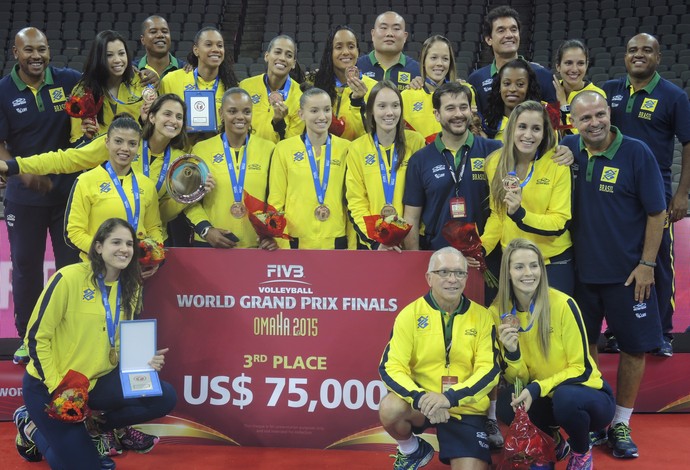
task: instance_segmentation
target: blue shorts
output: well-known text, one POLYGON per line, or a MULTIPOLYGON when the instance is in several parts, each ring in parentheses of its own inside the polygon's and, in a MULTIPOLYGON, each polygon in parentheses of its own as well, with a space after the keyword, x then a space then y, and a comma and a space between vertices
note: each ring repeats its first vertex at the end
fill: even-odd
POLYGON ((638 302, 634 300, 634 283, 626 287, 623 283, 611 284, 591 284, 577 283, 575 299, 580 308, 587 331, 588 344, 596 344, 601 332, 603 319, 606 318, 607 324, 610 330, 617 339, 621 350, 628 353, 642 353, 656 349, 661 345, 662 335, 659 313, 655 289, 652 287, 649 299, 644 302, 638 302))
POLYGON ((491 454, 485 427, 487 416, 471 415, 463 415, 461 420, 451 417, 447 423, 433 425, 427 420, 422 428, 413 428, 414 434, 421 434, 427 427, 435 427, 439 446, 439 460, 445 464, 450 464, 451 459, 462 458, 475 458, 491 464, 491 454))

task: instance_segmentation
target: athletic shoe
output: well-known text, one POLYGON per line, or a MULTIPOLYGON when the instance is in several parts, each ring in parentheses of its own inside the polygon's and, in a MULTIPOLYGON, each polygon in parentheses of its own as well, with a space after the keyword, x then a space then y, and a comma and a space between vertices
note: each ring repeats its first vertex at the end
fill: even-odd
POLYGON ((661 347, 652 351, 652 355, 663 357, 673 357, 673 348, 671 340, 668 338, 664 337, 661 347))
POLYGON ((108 456, 101 456, 100 459, 100 466, 101 470, 115 470, 116 466, 116 463, 108 456))
POLYGON ((631 429, 627 424, 620 422, 610 427, 608 431, 608 444, 613 450, 614 457, 621 458, 634 458, 638 457, 638 448, 631 438, 631 429))
POLYGON ((136 451, 138 453, 146 453, 152 450, 152 448, 160 441, 159 437, 144 433, 132 427, 127 427, 117 431, 116 436, 124 449, 136 451))
POLYGON ((107 435, 105 434, 98 434, 96 435, 91 435, 92 441, 101 458, 111 456, 111 444, 107 435))
POLYGON ((23 342, 15 352, 13 358, 13 363, 16 364, 24 364, 22 365, 28 364, 29 360, 29 355, 24 343, 23 342))
POLYGON ((37 448, 33 440, 26 434, 26 426, 32 422, 27 411, 25 406, 21 405, 13 414, 13 420, 18 431, 15 440, 16 448, 20 456, 29 462, 38 462, 42 460, 42 455, 37 448))
POLYGON ((571 451, 570 443, 561 435, 560 431, 556 431, 553 436, 555 445, 555 453, 557 461, 561 461, 565 459, 571 451))
POLYGON ((119 455, 123 453, 123 448, 121 444, 117 438, 113 430, 102 433, 101 437, 104 442, 109 450, 109 454, 107 455, 114 456, 119 455))
POLYGON ((589 470, 593 469, 593 463, 591 450, 583 454, 581 454, 573 451, 571 457, 567 465, 566 470, 589 470))
POLYGON ((618 342, 615 336, 610 336, 612 337, 608 337, 606 343, 604 347, 603 352, 608 353, 617 353, 621 352, 619 347, 618 342))
POLYGON ((590 448, 595 446, 599 446, 604 444, 608 442, 607 431, 605 428, 598 431, 592 432, 589 433, 590 441, 590 448))
POLYGON ((398 449, 393 469, 396 470, 415 470, 425 465, 430 462, 434 454, 434 449, 430 444, 421 438, 417 437, 419 444, 418 450, 408 455, 404 454, 398 449))
POLYGON ((499 449, 503 447, 504 443, 504 439, 501 433, 496 420, 494 419, 487 419, 485 426, 486 433, 490 448, 495 449, 499 449))

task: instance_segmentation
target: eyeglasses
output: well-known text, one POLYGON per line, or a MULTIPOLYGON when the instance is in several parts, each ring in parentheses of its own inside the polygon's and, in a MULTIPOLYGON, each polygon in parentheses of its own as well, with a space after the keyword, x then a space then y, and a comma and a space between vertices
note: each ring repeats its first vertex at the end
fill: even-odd
POLYGON ((467 271, 463 271, 457 270, 459 271, 449 270, 437 270, 433 271, 429 271, 432 273, 437 275, 442 278, 447 278, 452 274, 455 278, 459 279, 463 279, 467 278, 468 274, 468 272, 467 271))

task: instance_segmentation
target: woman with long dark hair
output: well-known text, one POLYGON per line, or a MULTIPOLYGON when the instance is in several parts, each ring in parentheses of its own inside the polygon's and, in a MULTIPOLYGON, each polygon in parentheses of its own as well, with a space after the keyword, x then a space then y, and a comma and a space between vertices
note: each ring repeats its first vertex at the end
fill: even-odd
POLYGON ((408 160, 414 152, 422 148, 425 144, 423 137, 418 132, 406 130, 402 115, 404 111, 401 95, 394 83, 388 80, 382 80, 371 89, 367 102, 366 111, 367 125, 369 132, 355 140, 350 147, 347 158, 346 195, 349 216, 357 235, 359 248, 400 251, 400 247, 380 245, 368 237, 364 216, 379 214, 383 217, 394 215, 402 216, 403 210, 402 200, 408 160), (375 162, 371 161, 372 156, 375 162))
MULTIPOLYGON (((170 384, 161 381, 162 396, 128 399, 123 397, 117 354, 120 340, 119 321, 133 319, 139 311, 142 280, 139 265, 135 230, 123 219, 111 218, 104 221, 96 230, 88 249, 88 261, 61 268, 49 280, 32 314, 25 342, 30 356, 23 382, 23 397, 25 405, 15 411, 14 419, 18 432, 16 446, 20 456, 29 461, 40 461, 44 456, 52 468, 89 469, 114 468, 114 462, 107 456, 100 456, 94 442, 98 437, 89 433, 84 423, 67 422, 49 416, 45 408, 53 399, 52 394, 70 370, 80 373, 89 380, 88 407, 103 412, 95 426, 95 433, 106 432, 165 416, 175 407, 176 392, 170 384)), ((167 348, 156 352, 149 364, 158 372, 163 367, 167 348)), ((150 448, 157 442, 157 437, 140 434, 151 438, 150 448)))
POLYGON ((358 40, 353 30, 347 26, 339 25, 332 29, 327 40, 317 73, 314 80, 314 86, 324 91, 330 96, 333 109, 333 116, 329 133, 348 140, 353 140, 365 134, 364 120, 365 104, 369 91, 376 84, 375 80, 361 74, 356 65, 359 54, 358 40))

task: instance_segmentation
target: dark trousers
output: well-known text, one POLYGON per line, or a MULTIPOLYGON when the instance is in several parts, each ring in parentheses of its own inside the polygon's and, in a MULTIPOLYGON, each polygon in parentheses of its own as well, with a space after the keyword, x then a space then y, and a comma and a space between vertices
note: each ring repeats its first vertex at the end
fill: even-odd
POLYGON ((655 285, 662 329, 664 336, 672 337, 673 323, 672 319, 675 307, 675 273, 673 263, 674 256, 673 249, 673 224, 668 227, 664 228, 663 234, 656 261, 657 265, 654 270, 655 280, 655 285))
POLYGON ((65 206, 28 206, 5 200, 5 214, 12 264, 12 283, 15 323, 19 337, 24 338, 30 316, 44 286, 44 256, 48 232, 52 241, 56 269, 79 262, 79 252, 69 247, 64 240, 64 222, 65 206))
MULTIPOLYGON (((560 385, 555 388, 552 398, 546 397, 535 399, 527 413, 534 424, 547 434, 551 435, 551 427, 560 426, 569 436, 572 449, 576 452, 581 453, 587 452, 589 448, 589 432, 601 430, 610 424, 615 412, 615 400, 609 387, 607 383, 604 390, 597 390, 581 385, 560 385)), ((506 423, 511 423, 514 417, 514 412, 510 406, 511 394, 514 390, 513 385, 500 390, 497 402, 497 413, 500 419, 506 423)))
MULTIPOLYGON (((99 455, 84 424, 80 423, 69 423, 52 418, 44 411, 46 404, 50 402, 51 396, 43 382, 25 373, 23 381, 23 396, 29 415, 37 427, 33 439, 39 450, 43 455, 52 469, 77 470, 97 470, 101 468, 99 455)), ((88 404, 91 409, 104 411, 105 423, 99 426, 105 431, 140 423, 164 416, 174 408, 177 400, 176 392, 169 383, 161 381, 163 395, 155 397, 124 399, 118 367, 98 380, 95 387, 90 391, 88 404)))

